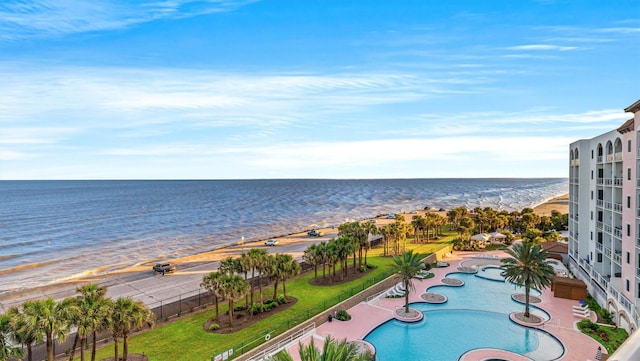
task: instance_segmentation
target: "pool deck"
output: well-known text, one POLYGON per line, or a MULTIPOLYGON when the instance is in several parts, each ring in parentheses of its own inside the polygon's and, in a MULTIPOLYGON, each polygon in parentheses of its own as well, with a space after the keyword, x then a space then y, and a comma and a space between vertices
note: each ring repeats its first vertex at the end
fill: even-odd
MULTIPOLYGON (((307 344, 313 336, 316 347, 321 347, 324 338, 329 337, 339 340, 361 340, 372 330, 381 324, 393 318, 397 310, 403 307, 404 298, 387 298, 380 296, 369 302, 363 302, 348 310, 352 317, 350 321, 340 321, 326 322, 317 327, 314 334, 300 340, 302 344, 307 344)), ((597 348, 601 345, 591 338, 583 334, 577 329, 576 322, 582 319, 573 315, 572 306, 577 305, 578 301, 559 298, 555 298, 550 289, 545 289, 540 297, 542 302, 534 304, 550 314, 551 319, 538 328, 545 330, 559 339, 565 347, 565 353, 559 360, 594 360, 597 348)), ((442 285, 441 281, 447 273, 457 272, 458 267, 462 262, 466 266, 472 263, 494 263, 501 257, 506 257, 505 253, 501 251, 494 251, 474 254, 469 252, 455 253, 445 260, 451 263, 449 267, 432 269, 435 277, 423 280, 414 280, 415 291, 410 293, 410 302, 425 302, 421 297, 427 287, 435 285, 442 285)), ((465 361, 480 361, 493 358, 515 361, 530 360, 529 358, 506 351, 491 349, 478 349, 465 353, 460 360, 465 361)), ((287 348, 295 360, 298 360, 298 346, 296 342, 287 348)), ((592 312, 591 319, 595 322, 595 316, 592 312)))

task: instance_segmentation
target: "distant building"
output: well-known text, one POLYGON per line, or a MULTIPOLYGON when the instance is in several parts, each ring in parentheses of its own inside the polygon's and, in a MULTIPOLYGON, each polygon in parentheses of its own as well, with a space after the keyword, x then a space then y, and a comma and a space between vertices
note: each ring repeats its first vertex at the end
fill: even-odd
POLYGON ((614 322, 633 333, 640 325, 640 99, 624 110, 634 116, 616 129, 590 139, 576 141, 570 145, 569 190, 569 269, 587 284, 589 293, 605 308, 614 313, 614 322))

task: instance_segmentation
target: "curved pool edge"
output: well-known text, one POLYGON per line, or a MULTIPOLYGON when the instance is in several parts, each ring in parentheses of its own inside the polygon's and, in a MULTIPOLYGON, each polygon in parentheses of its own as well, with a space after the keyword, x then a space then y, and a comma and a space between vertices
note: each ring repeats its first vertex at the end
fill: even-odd
POLYGON ((458 361, 477 361, 494 360, 517 361, 534 361, 534 360, 523 355, 519 354, 509 351, 500 349, 492 348, 481 348, 477 349, 472 349, 461 355, 458 361))

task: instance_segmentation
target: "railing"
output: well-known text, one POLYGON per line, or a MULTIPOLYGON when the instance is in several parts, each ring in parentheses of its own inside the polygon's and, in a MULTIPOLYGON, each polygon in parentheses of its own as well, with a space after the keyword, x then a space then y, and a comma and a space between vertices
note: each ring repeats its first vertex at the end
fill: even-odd
POLYGON ((579 159, 574 159, 570 161, 570 165, 573 166, 579 166, 579 159))
POLYGON ((613 182, 612 179, 606 178, 608 179, 604 179, 604 184, 608 186, 611 186, 613 182))
POLYGON ((621 161, 623 157, 623 156, 622 152, 619 152, 614 154, 614 159, 617 161, 621 161))
POLYGON ((596 180, 596 184, 599 185, 605 184, 604 183, 604 178, 597 178, 596 180))
POLYGON ((614 180, 614 185, 617 186, 622 186, 623 184, 623 178, 621 177, 615 177, 614 180))
POLYGON ((603 245, 600 243, 596 243, 596 250, 601 251, 599 252, 603 252, 603 245))
POLYGON ((621 229, 615 228, 614 231, 614 236, 618 237, 619 238, 623 237, 622 236, 622 232, 621 229))
POLYGON ((596 228, 600 230, 604 229, 603 228, 603 223, 599 221, 597 222, 596 223, 596 228))
MULTIPOLYGON (((603 156, 597 156, 597 163, 602 163, 603 161, 603 156)), ((638 151, 638 155, 640 156, 640 148, 638 151)))
POLYGON ((637 179, 637 187, 640 187, 640 179, 637 179))
POLYGON ((614 252, 613 254, 613 258, 614 262, 621 266, 622 263, 621 254, 614 252))
POLYGON ((611 258, 611 255, 612 253, 610 248, 606 248, 605 246, 604 250, 604 254, 608 257, 611 258))
POLYGON ((603 207, 604 203, 604 201, 599 199, 596 201, 596 205, 599 207, 603 207))
POLYGON ((614 157, 614 155, 612 154, 607 154, 606 157, 606 161, 609 162, 613 161, 614 157))
POLYGON ((612 233, 612 229, 611 225, 607 224, 604 224, 604 231, 611 234, 612 233))
POLYGON ((612 209, 612 203, 610 202, 604 202, 604 208, 610 210, 612 209))
POLYGON ((622 213, 623 205, 620 203, 614 203, 614 211, 619 212, 617 213, 622 213))
MULTIPOLYGON (((262 351, 258 355, 247 360, 248 361, 252 361, 267 360, 269 356, 274 354, 287 347, 295 341, 312 334, 316 327, 315 321, 300 330, 292 334, 281 340, 279 340, 274 344, 262 351)), ((223 354, 220 354, 213 357, 212 360, 215 360, 215 357, 218 356, 222 359, 224 359, 223 354)))

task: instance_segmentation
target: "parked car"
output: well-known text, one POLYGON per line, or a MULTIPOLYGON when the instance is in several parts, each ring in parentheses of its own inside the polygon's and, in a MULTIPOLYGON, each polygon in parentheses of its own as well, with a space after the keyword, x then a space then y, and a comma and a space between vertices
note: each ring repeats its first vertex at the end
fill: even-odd
POLYGON ((265 246, 274 246, 278 245, 279 242, 277 240, 273 239, 268 239, 265 243, 264 242, 265 246))
POLYGON ((393 219, 395 218, 395 214, 390 214, 385 218, 389 219, 393 219))
POLYGON ((153 266, 153 271, 162 274, 175 272, 176 268, 176 266, 170 263, 158 263, 153 266))
POLYGON ((309 236, 320 237, 324 234, 323 233, 314 229, 312 229, 307 233, 309 236))

